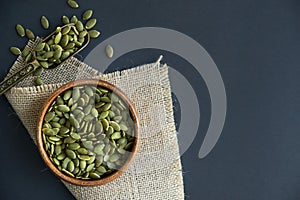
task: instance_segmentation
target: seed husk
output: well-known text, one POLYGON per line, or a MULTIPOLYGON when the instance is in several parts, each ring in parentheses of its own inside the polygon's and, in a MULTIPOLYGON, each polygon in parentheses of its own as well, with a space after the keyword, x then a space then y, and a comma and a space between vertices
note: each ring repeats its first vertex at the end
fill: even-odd
POLYGON ((21 53, 20 49, 17 47, 10 47, 10 50, 12 54, 16 55, 20 55, 21 53))
POLYGON ((95 38, 99 37, 100 33, 99 31, 95 30, 89 30, 88 33, 91 38, 95 38))
POLYGON ((67 2, 70 7, 73 8, 78 8, 79 7, 78 3, 74 0, 68 0, 67 2))
POLYGON ((105 49, 106 54, 108 58, 112 58, 114 53, 113 47, 111 45, 107 45, 105 49))
POLYGON ((16 27, 16 32, 17 32, 19 36, 24 37, 25 35, 25 31, 24 27, 20 24, 17 24, 16 27))
POLYGON ((91 18, 93 14, 93 11, 91 10, 87 10, 83 13, 82 18, 83 20, 87 20, 91 18))
POLYGON ((34 40, 35 39, 35 35, 34 34, 30 29, 27 29, 25 30, 26 36, 29 40, 34 40))
POLYGON ((49 27, 49 23, 48 19, 44 16, 42 16, 41 19, 41 24, 44 29, 48 29, 49 27))
POLYGON ((97 22, 96 18, 91 18, 93 19, 90 19, 86 22, 85 27, 86 29, 90 29, 94 27, 95 26, 97 22))

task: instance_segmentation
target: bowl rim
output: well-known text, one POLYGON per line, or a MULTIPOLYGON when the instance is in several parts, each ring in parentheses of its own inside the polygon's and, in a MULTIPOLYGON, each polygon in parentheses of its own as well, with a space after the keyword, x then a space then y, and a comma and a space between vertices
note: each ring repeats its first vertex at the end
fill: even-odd
POLYGON ((102 185, 111 181, 122 175, 128 168, 133 161, 138 149, 139 145, 140 136, 139 135, 139 126, 140 124, 138 115, 136 109, 134 105, 129 98, 125 95, 123 91, 116 86, 106 81, 99 79, 83 79, 79 80, 72 81, 67 83, 55 90, 45 102, 43 106, 39 115, 37 127, 37 133, 36 137, 38 149, 41 156, 44 161, 54 174, 60 178, 68 182, 76 185, 85 186, 93 186, 102 185), (42 134, 42 129, 43 121, 44 117, 47 112, 49 107, 58 95, 69 89, 80 85, 95 85, 103 87, 115 93, 127 104, 132 117, 134 122, 135 133, 134 136, 135 138, 131 153, 122 167, 111 174, 105 177, 98 180, 87 180, 77 179, 69 176, 60 171, 57 167, 53 164, 44 148, 42 134))

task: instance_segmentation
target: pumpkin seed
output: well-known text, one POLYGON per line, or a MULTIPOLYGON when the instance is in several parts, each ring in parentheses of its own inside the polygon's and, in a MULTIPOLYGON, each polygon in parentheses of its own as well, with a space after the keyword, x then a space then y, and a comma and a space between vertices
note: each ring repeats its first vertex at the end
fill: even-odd
POLYGON ((73 150, 67 149, 66 148, 66 152, 65 152, 67 156, 71 159, 75 159, 76 158, 76 154, 73 150))
POLYGON ((112 58, 114 53, 113 47, 111 45, 107 45, 105 49, 106 54, 108 58, 112 58))
POLYGON ((95 38, 99 37, 100 33, 99 31, 95 30, 89 30, 88 33, 91 38, 95 38))
POLYGON ((49 27, 49 23, 48 19, 44 16, 42 16, 40 22, 41 20, 41 24, 44 29, 48 29, 49 27))
POLYGON ((71 23, 70 22, 69 18, 66 16, 62 16, 61 20, 64 25, 71 23))
POLYGON ((54 43, 57 44, 61 41, 62 35, 62 33, 60 32, 58 32, 54 39, 54 43))
POLYGON ((75 25, 77 30, 80 32, 82 32, 84 29, 84 27, 81 21, 78 20, 75 25))
POLYGON ((62 112, 69 112, 70 110, 70 108, 68 106, 64 105, 59 105, 58 107, 57 105, 57 110, 61 111, 62 112))
POLYGON ((82 18, 83 20, 87 20, 91 18, 93 14, 93 11, 91 10, 87 10, 83 13, 82 18))
POLYGON ((73 15, 70 20, 70 22, 76 24, 76 23, 78 20, 77 16, 73 15))
POLYGON ((70 7, 73 8, 78 8, 79 6, 77 2, 73 0, 68 0, 67 2, 70 7))
POLYGON ((44 69, 43 67, 39 67, 34 71, 33 75, 35 76, 39 76, 43 73, 44 69))
POLYGON ((11 54, 12 53, 15 55, 20 55, 21 53, 20 49, 16 47, 10 47, 11 54))
POLYGON ((25 32, 26 33, 26 37, 30 40, 34 40, 35 36, 33 32, 29 29, 26 29, 25 32))
POLYGON ((94 27, 95 26, 97 22, 96 18, 91 18, 93 19, 90 19, 86 22, 85 27, 86 29, 90 29, 94 27))
POLYGON ((95 172, 91 172, 90 174, 89 172, 89 177, 93 179, 100 179, 100 175, 95 172))
POLYGON ((25 35, 25 31, 24 27, 20 24, 17 24, 16 27, 15 26, 17 32, 19 36, 24 37, 25 35))

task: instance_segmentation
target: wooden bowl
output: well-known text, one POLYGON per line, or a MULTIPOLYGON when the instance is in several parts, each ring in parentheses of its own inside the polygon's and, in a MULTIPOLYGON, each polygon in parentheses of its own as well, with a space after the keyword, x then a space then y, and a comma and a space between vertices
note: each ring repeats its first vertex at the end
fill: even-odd
POLYGON ((78 80, 70 82, 56 90, 48 99, 43 107, 38 121, 37 130, 37 145, 41 156, 44 161, 49 168, 53 171, 55 175, 64 180, 71 183, 82 186, 95 186, 104 184, 109 182, 115 179, 121 175, 129 166, 132 162, 137 152, 139 141, 139 119, 136 110, 134 106, 126 95, 119 89, 115 86, 105 81, 94 79, 86 79, 82 80, 78 80), (128 157, 123 166, 121 166, 118 170, 107 176, 96 180, 84 180, 71 177, 60 171, 53 163, 50 159, 45 149, 42 134, 42 129, 44 117, 52 103, 56 99, 58 95, 62 94, 65 91, 79 85, 95 85, 105 88, 118 95, 120 99, 122 99, 124 103, 127 103, 130 114, 134 123, 134 138, 135 138, 133 146, 129 156, 128 157))

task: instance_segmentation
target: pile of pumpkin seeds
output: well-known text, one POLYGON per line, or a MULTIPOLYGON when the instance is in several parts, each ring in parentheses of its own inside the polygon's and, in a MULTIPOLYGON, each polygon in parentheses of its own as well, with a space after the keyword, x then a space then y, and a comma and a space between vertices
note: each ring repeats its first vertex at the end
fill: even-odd
MULTIPOLYGON (((32 74, 37 77, 34 81, 34 85, 39 85, 43 84, 42 79, 38 77, 43 73, 43 69, 48 69, 53 65, 57 65, 67 58, 71 57, 74 52, 83 45, 85 37, 87 34, 92 38, 97 38, 101 33, 97 30, 92 30, 97 22, 96 18, 92 18, 93 14, 92 10, 88 9, 82 13, 82 21, 78 19, 77 15, 72 16, 70 19, 66 16, 62 16, 62 25, 71 25, 61 29, 59 25, 56 28, 57 34, 52 38, 47 41, 38 44, 33 51, 26 47, 21 51, 20 48, 14 46, 10 47, 10 51, 15 55, 22 55, 23 58, 26 64, 31 63, 36 60, 35 65, 41 66, 32 74)), ((21 24, 17 24, 15 28, 18 35, 22 37, 26 37, 30 40, 35 40, 35 34, 29 28, 24 28, 21 24)), ((42 15, 40 19, 41 26, 45 29, 49 29, 50 25, 49 21, 46 16, 42 15)), ((79 7, 78 3, 74 0, 67 0, 67 4, 72 8, 77 8, 79 7)))
POLYGON ((50 159, 59 170, 69 176, 84 180, 93 179, 99 179, 107 176, 122 167, 130 154, 135 140, 134 123, 127 105, 116 94, 109 90, 98 86, 90 85, 84 85, 82 86, 77 86, 64 92, 53 101, 44 118, 42 132, 44 147, 50 159))

